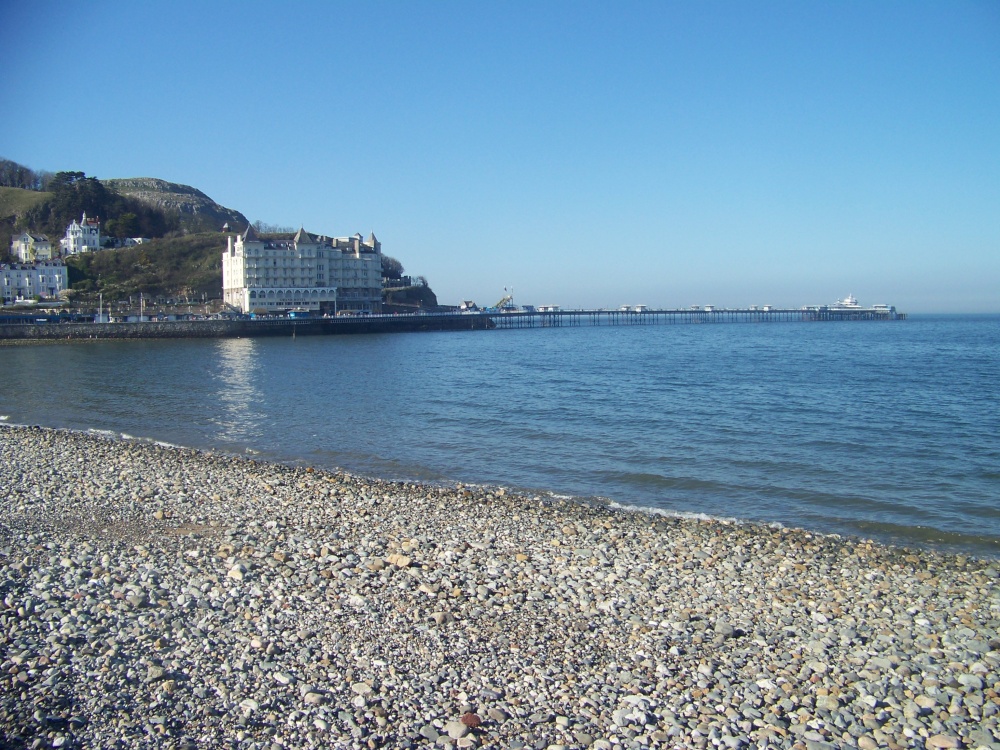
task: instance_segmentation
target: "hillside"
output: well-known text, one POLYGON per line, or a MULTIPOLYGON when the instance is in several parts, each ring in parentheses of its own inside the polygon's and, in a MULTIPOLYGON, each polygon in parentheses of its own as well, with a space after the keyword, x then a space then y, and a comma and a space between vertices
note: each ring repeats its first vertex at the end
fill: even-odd
POLYGON ((0 218, 16 218, 22 216, 30 209, 51 198, 52 193, 7 187, 0 187, 0 218))
POLYGON ((202 192, 192 187, 154 178, 101 179, 103 185, 121 195, 131 197, 160 210, 178 216, 183 231, 192 233, 220 231, 227 222, 234 231, 243 230, 249 223, 245 216, 238 211, 221 206, 202 192))
POLYGON ((77 292, 78 298, 101 291, 105 296, 105 300, 124 299, 141 293, 149 297, 184 297, 217 299, 222 297, 222 281, 221 258, 226 245, 226 236, 218 232, 194 234, 153 240, 136 247, 76 255, 68 259, 70 288, 77 292))
MULTIPOLYGON (((148 300, 182 298, 216 300, 222 298, 222 254, 226 246, 226 235, 217 231, 153 240, 140 246, 78 255, 68 259, 70 287, 78 304, 95 302, 97 292, 103 293, 105 301, 123 300, 143 294, 148 300)), ((411 312, 421 309, 437 309, 437 297, 425 282, 385 291, 386 312, 411 312)))
POLYGON ((201 231, 201 224, 197 221, 190 221, 190 228, 185 228, 178 210, 166 210, 132 196, 119 193, 95 178, 88 177, 82 172, 58 172, 47 180, 46 191, 8 185, 4 186, 3 205, 0 210, 0 248, 4 257, 8 255, 11 236, 24 230, 45 235, 54 243, 63 237, 67 226, 85 213, 90 217, 98 217, 101 222, 102 236, 108 239, 134 237, 156 238, 184 232, 201 231))
POLYGON ((4 258, 10 246, 11 238, 23 228, 20 224, 23 217, 38 206, 51 198, 51 193, 42 192, 10 187, 0 187, 0 259, 4 258))
POLYGON ((384 311, 405 313, 423 309, 436 309, 439 305, 435 294, 430 287, 422 284, 393 288, 384 290, 384 311))
POLYGON ((83 177, 83 173, 59 173, 55 176, 72 175, 71 179, 54 191, 46 192, 26 188, 0 186, 0 261, 6 256, 12 236, 24 230, 47 235, 54 243, 62 236, 66 226, 85 211, 91 216, 99 216, 102 221, 102 234, 116 235, 116 224, 125 216, 130 216, 134 236, 159 237, 175 233, 190 234, 220 231, 227 222, 235 232, 244 229, 249 223, 241 212, 222 206, 195 188, 152 178, 139 178, 98 180, 83 177))
MULTIPOLYGON (((46 234, 56 247, 68 224, 86 212, 89 217, 100 216, 103 236, 151 238, 139 246, 68 257, 70 296, 80 305, 96 304, 99 293, 105 301, 124 300, 143 294, 146 298, 216 300, 222 297, 221 258, 226 245, 226 236, 221 230, 227 223, 233 232, 241 232, 250 224, 241 212, 221 206, 198 189, 154 178, 96 179, 79 172, 59 172, 42 177, 7 159, 8 172, 29 187, 0 186, 0 263, 8 259, 11 237, 25 230, 38 234, 46 234)), ((383 255, 383 275, 401 283, 385 295, 390 308, 401 311, 434 308, 438 300, 422 278, 413 287, 398 260, 383 255)))

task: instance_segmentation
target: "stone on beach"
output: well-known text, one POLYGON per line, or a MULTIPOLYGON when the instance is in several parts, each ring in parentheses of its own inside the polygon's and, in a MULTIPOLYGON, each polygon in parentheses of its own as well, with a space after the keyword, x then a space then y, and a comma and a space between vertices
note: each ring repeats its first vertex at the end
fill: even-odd
POLYGON ((14 747, 421 747, 859 747, 1000 747, 1000 581, 997 562, 754 525, 662 517, 493 488, 431 486, 254 462, 236 457, 43 429, 0 426, 0 736, 14 747))

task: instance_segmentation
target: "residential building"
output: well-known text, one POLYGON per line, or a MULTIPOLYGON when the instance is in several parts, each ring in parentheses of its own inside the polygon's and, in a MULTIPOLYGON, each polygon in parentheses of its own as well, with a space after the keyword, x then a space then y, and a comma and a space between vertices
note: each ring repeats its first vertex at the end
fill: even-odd
POLYGON ((381 244, 372 233, 366 241, 359 233, 342 239, 310 234, 301 228, 293 237, 263 240, 251 225, 242 235, 228 236, 228 246, 223 256, 223 293, 225 303, 243 312, 280 313, 292 310, 316 311, 331 313, 341 310, 381 312, 381 244))
POLYGON ((37 235, 27 232, 23 232, 18 236, 13 237, 11 241, 11 254, 23 263, 33 263, 37 261, 52 260, 52 248, 51 243, 45 235, 37 235))
POLYGON ((81 222, 74 220, 67 228, 65 237, 60 240, 62 255, 67 256, 100 250, 101 245, 100 222, 98 218, 88 218, 84 211, 81 222))
POLYGON ((68 288, 68 276, 65 264, 59 260, 50 260, 29 264, 0 264, 0 296, 3 304, 11 304, 21 301, 30 301, 36 297, 45 298, 57 298, 61 292, 68 288))

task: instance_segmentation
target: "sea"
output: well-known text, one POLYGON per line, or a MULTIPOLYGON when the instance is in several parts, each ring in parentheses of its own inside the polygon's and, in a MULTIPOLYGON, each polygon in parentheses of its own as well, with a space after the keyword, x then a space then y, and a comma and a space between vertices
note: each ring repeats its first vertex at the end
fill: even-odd
POLYGON ((1000 315, 911 316, 905 321, 665 324, 283 338, 65 342, 0 348, 0 421, 98 433, 389 479, 445 484, 498 485, 546 498, 556 496, 615 505, 641 512, 761 523, 985 557, 1000 557, 1000 315))

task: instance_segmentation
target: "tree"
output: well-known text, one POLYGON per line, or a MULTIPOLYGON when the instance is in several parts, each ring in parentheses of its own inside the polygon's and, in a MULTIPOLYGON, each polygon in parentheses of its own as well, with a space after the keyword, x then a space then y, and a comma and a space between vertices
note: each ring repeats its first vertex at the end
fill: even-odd
POLYGON ((102 220, 104 233, 109 236, 126 237, 140 236, 154 238, 163 236, 180 228, 180 217, 176 211, 168 212, 144 203, 136 198, 121 195, 107 187, 98 180, 76 171, 63 171, 52 176, 48 184, 52 197, 28 210, 19 221, 18 225, 59 237, 73 220, 79 220, 83 213, 102 220))
POLYGON ((258 234, 293 234, 297 231, 291 227, 283 226, 264 222, 258 219, 252 223, 258 234))
POLYGON ((57 192, 63 189, 74 186, 87 179, 84 172, 76 171, 60 171, 53 176, 49 183, 49 190, 53 192, 57 192))
POLYGON ((0 186, 17 188, 37 191, 42 188, 42 176, 25 166, 7 159, 0 159, 0 186))
POLYGON ((49 214, 46 228, 53 233, 60 233, 69 222, 80 217, 83 212, 93 218, 114 216, 121 212, 118 208, 121 198, 107 189, 96 178, 88 177, 82 172, 57 172, 50 184, 50 190, 53 194, 48 206, 49 214))
POLYGON ((382 255, 382 277, 389 279, 400 279, 404 273, 404 269, 400 261, 392 257, 386 255, 382 255))
POLYGON ((105 226, 107 233, 120 239, 139 236, 140 231, 138 218, 135 213, 127 212, 118 216, 118 218, 109 220, 105 226))

